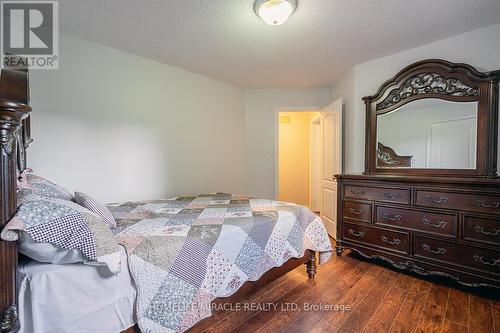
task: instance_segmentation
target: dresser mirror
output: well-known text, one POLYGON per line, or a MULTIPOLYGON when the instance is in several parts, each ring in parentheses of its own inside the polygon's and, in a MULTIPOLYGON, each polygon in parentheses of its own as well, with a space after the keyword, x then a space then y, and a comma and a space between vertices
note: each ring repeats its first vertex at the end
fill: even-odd
POLYGON ((365 174, 396 174, 440 176, 461 176, 496 177, 498 121, 498 84, 499 72, 482 73, 467 64, 455 64, 442 60, 424 60, 409 66, 381 85, 376 95, 363 98, 366 105, 366 147, 365 174))
POLYGON ((459 103, 433 98, 429 99, 420 99, 404 105, 390 112, 377 114, 377 168, 420 168, 453 169, 476 169, 477 128, 478 102, 467 102, 459 103))

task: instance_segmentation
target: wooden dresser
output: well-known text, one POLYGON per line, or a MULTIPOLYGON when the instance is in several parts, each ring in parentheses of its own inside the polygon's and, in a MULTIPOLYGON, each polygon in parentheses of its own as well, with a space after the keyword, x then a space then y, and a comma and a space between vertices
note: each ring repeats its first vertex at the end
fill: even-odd
POLYGON ((482 180, 466 178, 442 178, 434 177, 341 175, 337 177, 338 187, 338 205, 337 254, 341 254, 344 248, 350 248, 367 257, 383 259, 398 268, 410 270, 425 275, 439 275, 451 277, 461 283, 474 286, 487 285, 500 287, 500 180, 482 180))
POLYGON ((383 259, 398 268, 408 270, 424 275, 440 275, 470 286, 491 286, 500 288, 500 179, 497 172, 498 132, 498 108, 500 71, 480 72, 470 65, 450 62, 438 59, 428 59, 411 64, 383 83, 375 94, 363 98, 366 107, 365 168, 363 175, 337 175, 337 254, 341 255, 344 248, 349 248, 369 258, 383 259))

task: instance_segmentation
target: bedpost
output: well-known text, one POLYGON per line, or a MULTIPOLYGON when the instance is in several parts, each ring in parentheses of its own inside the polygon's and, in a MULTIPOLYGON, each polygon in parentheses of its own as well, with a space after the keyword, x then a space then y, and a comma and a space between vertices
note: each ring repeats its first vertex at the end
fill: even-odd
MULTIPOLYGON (((0 231, 15 213, 17 205, 16 200, 17 178, 19 172, 24 170, 26 161, 25 150, 30 141, 29 124, 29 114, 31 110, 29 104, 28 69, 17 69, 3 68, 0 73, 0 197, 0 231)), ((18 328, 17 308, 16 272, 17 268, 17 247, 15 242, 0 241, 0 332, 13 332, 18 328)))
POLYGON ((315 277, 317 271, 316 256, 316 252, 311 250, 309 250, 309 259, 306 264, 306 270, 309 278, 312 279, 315 277))

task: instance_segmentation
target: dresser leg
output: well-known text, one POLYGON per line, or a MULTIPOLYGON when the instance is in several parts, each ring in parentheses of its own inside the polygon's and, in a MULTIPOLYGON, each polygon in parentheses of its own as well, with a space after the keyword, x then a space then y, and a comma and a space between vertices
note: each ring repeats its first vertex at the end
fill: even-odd
POLYGON ((307 263, 306 264, 306 270, 310 279, 313 279, 316 273, 317 269, 316 259, 316 255, 315 251, 310 251, 310 257, 307 263))
POLYGON ((343 246, 337 245, 335 248, 337 256, 341 256, 344 250, 342 247, 343 246))

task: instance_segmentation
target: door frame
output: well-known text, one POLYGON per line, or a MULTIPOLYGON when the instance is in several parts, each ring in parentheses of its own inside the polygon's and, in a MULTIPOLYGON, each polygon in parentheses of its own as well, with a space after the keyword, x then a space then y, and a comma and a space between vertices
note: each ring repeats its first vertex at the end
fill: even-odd
MULTIPOLYGON (((314 144, 315 142, 315 128, 316 124, 320 126, 321 118, 321 114, 316 117, 310 121, 310 190, 309 188, 310 207, 311 211, 315 212, 320 207, 316 207, 318 204, 318 200, 322 195, 320 190, 321 188, 318 182, 318 178, 322 174, 316 174, 316 167, 315 162, 318 162, 314 159, 319 156, 321 157, 322 152, 321 148, 314 144), (313 208, 313 197, 317 199, 313 208)), ((319 159, 322 161, 322 158, 319 159)))
POLYGON ((279 112, 320 112, 321 107, 317 106, 302 106, 300 107, 276 107, 274 110, 274 119, 275 129, 274 127, 275 132, 274 134, 275 138, 274 147, 275 160, 274 181, 274 199, 278 201, 279 181, 279 112))

